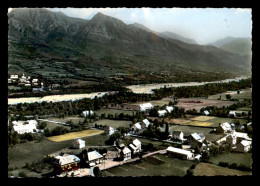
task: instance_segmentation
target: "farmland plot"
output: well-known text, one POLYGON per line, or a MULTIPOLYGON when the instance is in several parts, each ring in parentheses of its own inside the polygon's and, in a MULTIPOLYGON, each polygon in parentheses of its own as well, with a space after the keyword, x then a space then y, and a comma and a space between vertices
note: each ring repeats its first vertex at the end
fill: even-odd
POLYGON ((119 120, 113 120, 103 119, 105 120, 100 120, 96 121, 93 123, 92 124, 96 123, 98 125, 106 125, 114 128, 123 127, 129 127, 129 124, 131 124, 131 121, 119 120))

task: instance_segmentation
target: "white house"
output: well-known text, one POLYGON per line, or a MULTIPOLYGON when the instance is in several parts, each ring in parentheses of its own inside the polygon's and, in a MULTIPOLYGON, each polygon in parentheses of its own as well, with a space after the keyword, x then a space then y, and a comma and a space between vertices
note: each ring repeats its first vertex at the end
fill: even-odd
POLYGON ((133 140, 132 144, 137 148, 137 152, 140 152, 141 150, 141 143, 138 139, 134 139, 136 140, 133 140))
POLYGON ((37 131, 36 125, 37 127, 38 123, 36 120, 28 120, 26 121, 14 121, 12 122, 14 131, 17 131, 18 134, 30 133, 34 133, 34 131, 37 131))
POLYGON ((121 154, 124 162, 125 161, 131 159, 131 150, 127 147, 125 147, 121 152, 121 154))
POLYGON ((166 110, 170 113, 174 110, 174 107, 170 106, 166 106, 166 110))
POLYGON ((177 140, 183 140, 184 138, 184 133, 180 131, 176 130, 172 132, 172 139, 177 140))
POLYGON ((149 120, 145 119, 141 121, 145 124, 145 125, 147 129, 150 124, 149 120))
POLYGON ((104 160, 104 158, 101 154, 96 151, 92 151, 87 153, 87 158, 86 163, 88 163, 90 167, 97 165, 102 164, 104 160))
POLYGON ((235 111, 231 111, 230 110, 229 115, 232 116, 236 117, 236 112, 235 111))
POLYGON ((141 104, 140 103, 139 108, 141 112, 150 110, 151 109, 154 107, 151 103, 143 103, 145 104, 141 104))
POLYGON ((107 126, 105 130, 106 130, 106 134, 110 135, 114 134, 115 130, 113 127, 107 126))
POLYGON ((209 115, 209 111, 205 110, 204 113, 206 116, 209 115))
POLYGON ((78 140, 77 138, 74 142, 73 140, 72 146, 73 148, 80 149, 84 147, 85 147, 85 141, 80 139, 79 137, 78 140))
POLYGON ((230 124, 226 122, 221 124, 217 127, 217 130, 216 128, 217 133, 228 133, 233 131, 230 124))
POLYGON ((82 112, 82 116, 85 117, 89 115, 89 112, 91 116, 92 115, 95 113, 91 110, 89 111, 84 111, 82 112))
POLYGON ((13 79, 18 79, 18 75, 11 75, 10 78, 13 79))
POLYGON ((160 110, 158 111, 159 117, 163 117, 167 112, 166 110, 160 110))
POLYGON ((186 150, 178 148, 172 147, 171 146, 167 148, 166 151, 168 155, 174 157, 184 159, 193 159, 194 155, 191 151, 186 150))
POLYGON ((238 152, 248 152, 251 148, 252 141, 244 140, 241 141, 241 142, 236 145, 236 149, 234 149, 238 152))
POLYGON ((131 131, 138 131, 142 129, 141 124, 140 126, 140 122, 137 122, 139 123, 135 123, 131 128, 131 131))

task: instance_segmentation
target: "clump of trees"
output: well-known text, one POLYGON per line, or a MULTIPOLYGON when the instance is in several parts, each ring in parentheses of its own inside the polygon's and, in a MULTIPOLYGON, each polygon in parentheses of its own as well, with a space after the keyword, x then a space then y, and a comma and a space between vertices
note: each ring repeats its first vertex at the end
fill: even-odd
POLYGON ((233 169, 235 169, 243 171, 248 171, 248 172, 252 171, 252 168, 245 165, 241 164, 238 165, 237 163, 233 163, 223 162, 221 161, 217 164, 222 167, 227 167, 233 169))

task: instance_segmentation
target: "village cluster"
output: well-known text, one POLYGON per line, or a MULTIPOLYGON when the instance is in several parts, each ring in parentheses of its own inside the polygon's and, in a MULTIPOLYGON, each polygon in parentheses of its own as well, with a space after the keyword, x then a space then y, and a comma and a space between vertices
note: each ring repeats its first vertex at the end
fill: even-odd
POLYGON ((39 82, 41 81, 37 78, 32 78, 29 76, 25 76, 23 73, 23 75, 19 77, 19 75, 15 74, 14 75, 10 75, 10 77, 8 79, 8 84, 11 85, 16 85, 24 87, 32 87, 32 90, 35 91, 43 91, 43 82, 39 82))
MULTIPOLYGON (((67 176, 72 174, 75 176, 91 175, 91 171, 94 167, 98 167, 102 170, 117 166, 140 159, 141 158, 137 155, 143 152, 141 141, 136 138, 146 138, 138 135, 149 128, 148 127, 154 124, 147 119, 144 119, 136 123, 130 127, 128 132, 123 135, 128 136, 136 137, 129 144, 125 144, 119 140, 114 141, 114 151, 109 150, 105 152, 101 153, 96 150, 90 151, 88 149, 85 145, 85 141, 79 138, 75 139, 71 145, 70 149, 76 149, 73 154, 61 151, 48 155, 54 158, 53 165, 53 172, 55 176, 67 176), (82 163, 87 166, 81 168, 82 163)), ((237 132, 236 129, 235 124, 225 122, 213 129, 213 132, 224 135, 223 137, 214 142, 207 140, 204 134, 195 132, 187 136, 185 136, 183 132, 179 130, 170 131, 168 138, 162 141, 168 142, 169 146, 165 149, 160 151, 147 153, 145 156, 153 155, 157 153, 166 154, 171 157, 194 161, 200 161, 203 152, 209 152, 210 146, 218 144, 216 145, 228 144, 234 152, 247 153, 252 147, 252 140, 247 133, 237 132)), ((38 122, 35 120, 29 120, 27 121, 13 121, 13 130, 18 132, 19 134, 41 132, 45 131, 37 129, 38 122)), ((154 107, 151 103, 145 103, 138 105, 139 111, 147 113, 151 109, 154 107)), ((163 117, 167 112, 170 113, 174 110, 174 106, 166 106, 165 110, 159 110, 158 113, 159 117, 163 117)), ((107 126, 104 130, 105 134, 109 135, 113 135, 117 130, 110 126, 107 126)), ((81 116, 86 117, 90 115, 94 115, 94 110, 82 111, 81 116)), ((209 111, 204 111, 204 115, 209 115, 209 111)), ((251 122, 246 125, 251 126, 251 122)), ((160 130, 164 130, 161 126, 160 130)))

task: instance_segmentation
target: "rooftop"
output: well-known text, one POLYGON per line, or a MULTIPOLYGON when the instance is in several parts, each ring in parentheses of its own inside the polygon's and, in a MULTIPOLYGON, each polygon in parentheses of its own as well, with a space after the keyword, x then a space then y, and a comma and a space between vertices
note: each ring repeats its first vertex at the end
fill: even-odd
POLYGON ((193 152, 186 150, 183 149, 172 147, 171 146, 166 149, 168 151, 177 153, 182 154, 189 155, 193 152))

